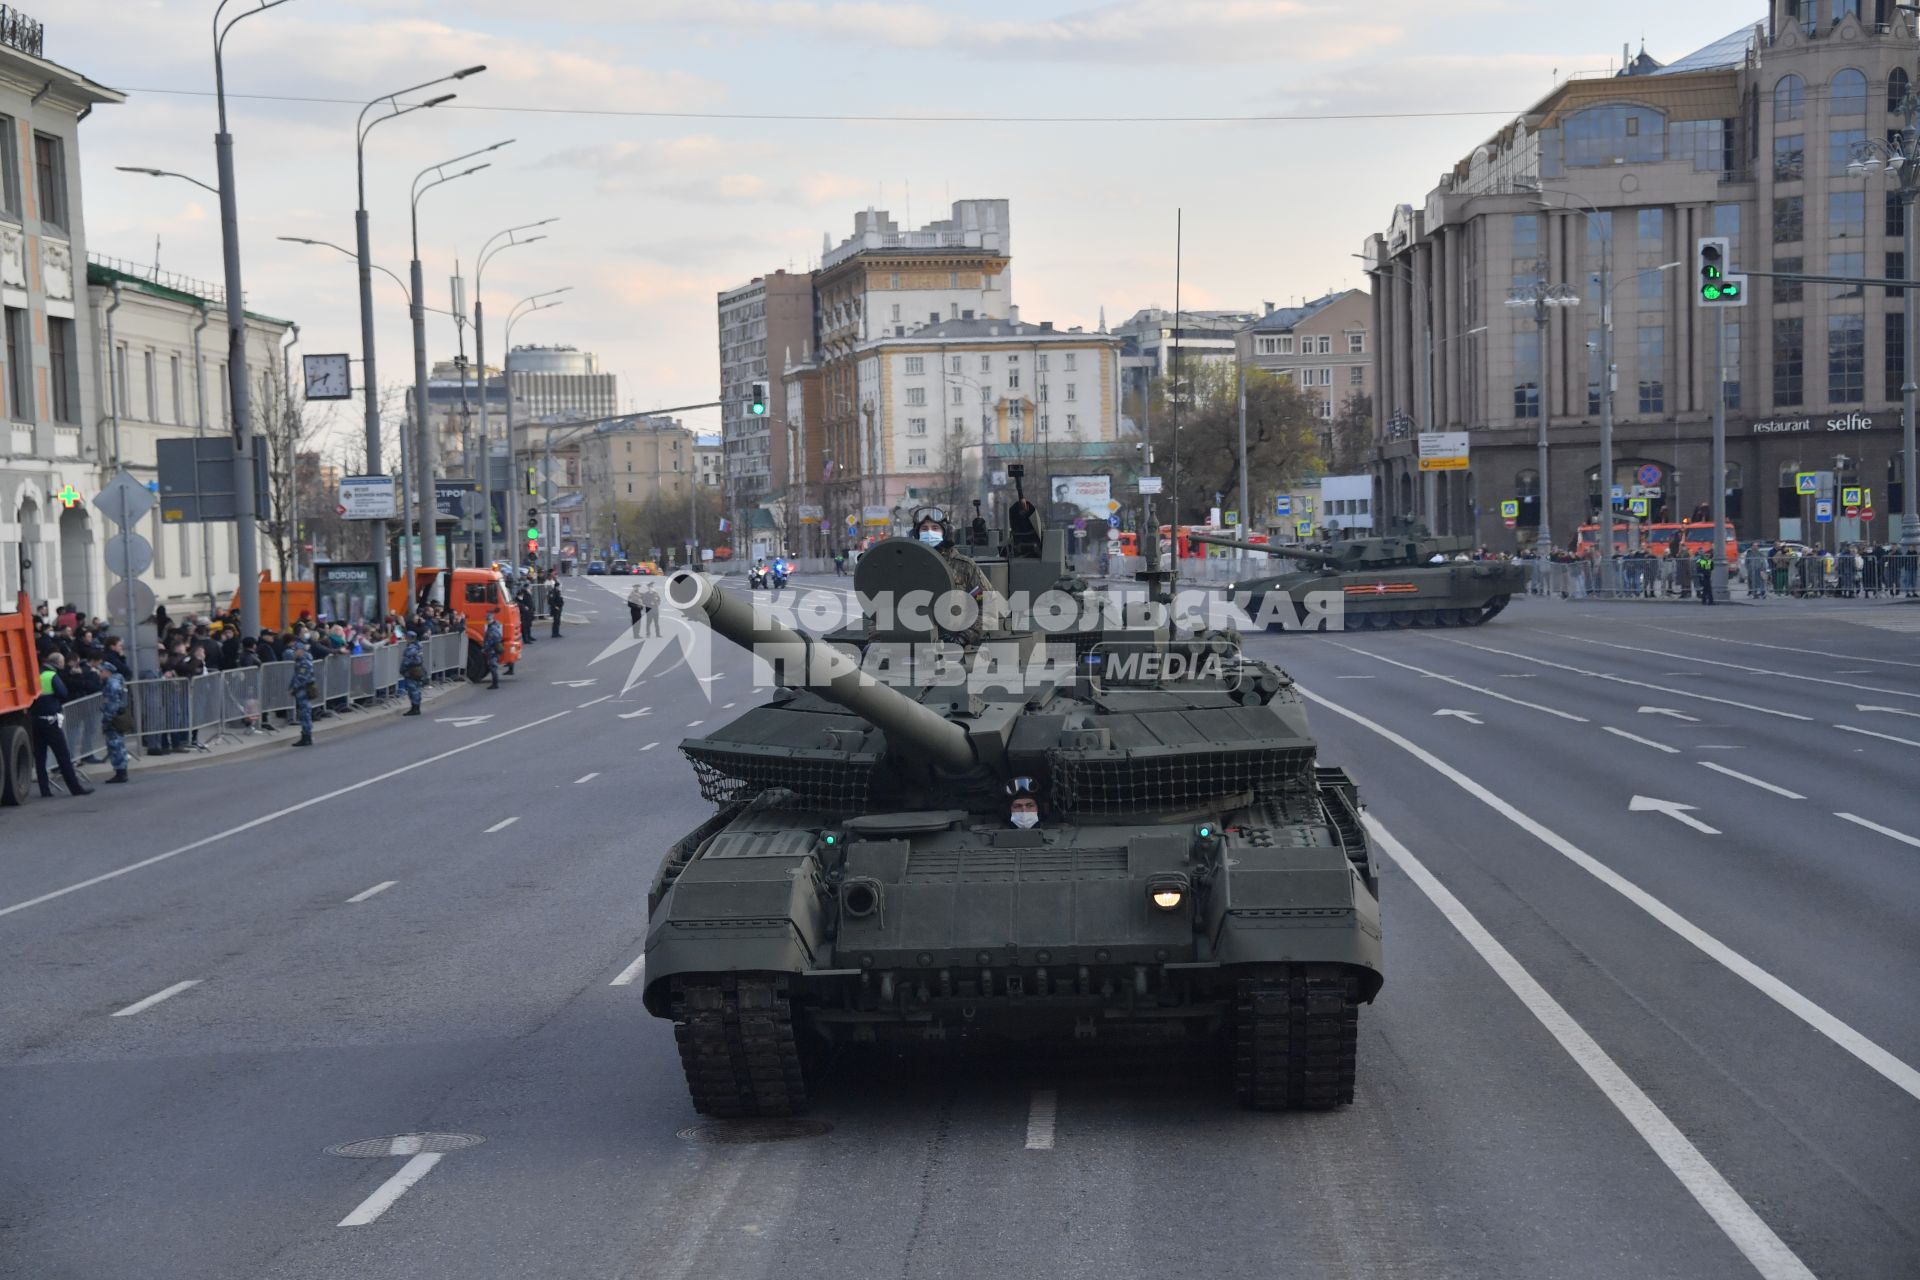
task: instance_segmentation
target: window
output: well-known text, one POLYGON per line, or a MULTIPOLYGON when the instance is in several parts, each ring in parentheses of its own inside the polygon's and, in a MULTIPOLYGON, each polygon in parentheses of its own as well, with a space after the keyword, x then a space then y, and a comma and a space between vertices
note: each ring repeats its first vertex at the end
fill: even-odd
POLYGON ((1332 340, 1331 335, 1319 335, 1317 348, 1318 354, 1331 354, 1332 350, 1332 340))
POLYGON ((1722 393, 1726 407, 1732 411, 1741 407, 1741 322, 1726 321, 1723 328, 1724 338, 1724 360, 1722 382, 1722 393))
POLYGON ((1532 214, 1519 214, 1513 216, 1513 244, 1517 250, 1523 247, 1531 248, 1539 243, 1539 216, 1532 214))
POLYGON ((1889 192, 1886 196, 1886 210, 1885 214, 1886 234, 1890 236, 1903 236, 1905 223, 1905 207, 1898 192, 1889 192))
POLYGON ((1866 134, 1864 129, 1836 129, 1829 132, 1829 152, 1828 175, 1834 177, 1848 176, 1848 167, 1865 140, 1866 134))
POLYGON ((1597 254, 1601 243, 1611 241, 1612 235, 1612 211, 1600 211, 1599 217, 1589 215, 1585 218, 1589 249, 1597 254))
POLYGON ((1349 385, 1356 387, 1364 385, 1365 370, 1363 366, 1356 365, 1349 367, 1349 385))
POLYGON ((1741 206, 1737 204, 1719 204, 1714 206, 1712 223, 1714 234, 1725 236, 1734 242, 1731 247, 1737 250, 1741 227, 1741 206))
POLYGON ((1008 388, 1017 389, 1020 385, 1020 370, 1013 362, 1018 357, 1009 357, 1008 380, 1008 388))
POLYGON ((1657 208, 1640 209, 1637 214, 1637 236, 1640 241, 1657 244, 1664 239, 1664 210, 1657 208))
POLYGON ((1515 380, 1513 392, 1513 412, 1516 419, 1538 419, 1540 412, 1540 394, 1539 379, 1541 367, 1539 333, 1537 329, 1516 331, 1514 335, 1514 362, 1515 380))
POLYGON ((1774 138, 1773 175, 1776 181, 1798 181, 1804 177, 1804 136, 1800 134, 1778 135, 1774 138))
POLYGON ((1036 369, 1043 372, 1049 370, 1049 354, 1044 352, 1036 354, 1035 363, 1036 369))
POLYGON ((1669 128, 1669 158, 1675 160, 1691 160, 1695 172, 1724 172, 1733 166, 1733 121, 1726 119, 1703 119, 1673 122, 1669 128))
POLYGON ((114 394, 116 398, 113 407, 120 416, 128 418, 134 417, 131 401, 128 368, 128 354, 125 344, 119 344, 113 354, 114 394))
POLYGON ((948 287, 951 289, 959 287, 959 280, 957 272, 949 272, 949 283, 948 287))
POLYGON ((1831 315, 1828 320, 1828 402, 1832 404, 1850 404, 1864 402, 1865 318, 1861 312, 1831 315))
POLYGON ((1066 386, 1066 395, 1065 397, 1067 401, 1075 401, 1077 398, 1077 383, 1069 382, 1066 386))
POLYGON ((1664 298, 1666 273, 1655 269, 1641 272, 1638 277, 1638 296, 1642 302, 1658 303, 1664 298))
POLYGON ((990 372, 990 363, 991 357, 987 354, 982 354, 979 358, 979 368, 980 372, 985 373, 990 372))
POLYGON ((74 320, 69 318, 47 317, 49 382, 51 394, 51 416, 55 422, 79 425, 78 346, 74 320))
POLYGON ((1833 238, 1863 238, 1865 234, 1865 190, 1834 191, 1829 194, 1828 233, 1833 238))
POLYGON ((1905 315, 1903 311, 1895 311, 1884 314, 1884 361, 1885 383, 1884 398, 1890 401, 1899 401, 1903 395, 1904 372, 1905 315))
POLYGON ((1076 371, 1077 353, 1069 352, 1064 354, 1064 367, 1065 371, 1070 372, 1076 371))
POLYGON ((1049 400, 1049 384, 1043 381, 1037 384, 1037 398, 1040 403, 1047 403, 1049 400))
POLYGON ((1798 75, 1787 75, 1777 82, 1774 91, 1774 121, 1776 125, 1804 119, 1805 93, 1804 83, 1798 75))
POLYGON ((905 374, 909 376, 920 375, 924 374, 924 357, 918 356, 910 356, 905 358, 905 374))
POLYGON ((965 423, 964 418, 956 416, 952 420, 952 424, 953 430, 957 433, 963 432, 965 428, 965 423))
POLYGON ((1644 414, 1664 414, 1664 377, 1665 367, 1664 340, 1664 325, 1639 325, 1637 335, 1640 379, 1638 386, 1639 413, 1644 414))
POLYGON ((1773 401, 1778 406, 1801 405, 1803 401, 1804 323, 1801 317, 1775 317, 1773 324, 1773 401))
POLYGON ((1895 67, 1889 75, 1886 96, 1886 108, 1889 113, 1899 113, 1909 90, 1910 80, 1904 69, 1895 67))
POLYGON ((914 437, 924 437, 927 433, 927 418, 911 418, 908 423, 908 435, 914 437))
POLYGON ((0 116, 0 171, 0 210, 18 219, 22 214, 17 142, 17 123, 12 117, 0 116))
POLYGON ((929 313, 929 324, 938 324, 940 321, 940 317, 937 311, 929 313))
POLYGON ((5 328, 7 392, 7 405, 13 421, 31 423, 35 418, 32 396, 32 374, 29 366, 32 348, 29 326, 29 314, 26 309, 7 307, 4 312, 5 328))
POLYGON ((959 319, 959 308, 957 303, 949 303, 949 319, 959 319))
POLYGON ((1665 159, 1665 118, 1653 109, 1627 105, 1609 105, 1586 108, 1567 117, 1563 132, 1566 165, 1572 167, 1660 161, 1665 159))
POLYGON ((1038 417, 1038 427, 1043 437, 1048 433, 1050 421, 1050 415, 1042 413, 1038 417))
POLYGON ((962 369, 962 357, 956 355, 950 358, 950 371, 955 374, 961 373, 962 369))
POLYGON ((1273 355, 1278 353, 1278 339, 1269 337, 1256 338, 1256 355, 1273 355))
POLYGON ((1279 349, 1279 354, 1288 355, 1294 354, 1294 340, 1292 336, 1284 336, 1279 339, 1280 344, 1279 349))
POLYGON ((927 450, 909 450, 908 455, 908 465, 914 467, 925 467, 927 463, 927 450))
POLYGON ((891 309, 891 321, 897 323, 901 320, 901 309, 900 304, 892 304, 891 309))
POLYGON ((926 389, 922 387, 909 387, 906 392, 906 403, 911 406, 923 406, 926 402, 926 389))
POLYGON ((181 363, 179 355, 172 355, 169 362, 170 412, 169 421, 176 425, 184 424, 184 412, 182 397, 181 363))
MULTIPOLYGON (((1861 277, 1864 273, 1865 254, 1860 252, 1835 252, 1828 255, 1828 275, 1848 277, 1861 277)), ((1831 284, 1829 296, 1838 299, 1864 297, 1864 286, 1856 284, 1831 284)))
POLYGON ((950 387, 951 403, 955 405, 959 405, 963 403, 963 385, 955 384, 950 387))
MULTIPOLYGON (((157 423, 163 421, 159 404, 156 357, 152 350, 148 350, 143 353, 144 374, 144 391, 146 399, 146 420, 157 423)), ((263 406, 267 401, 263 398, 263 406)))
MULTIPOLYGON (((1773 283, 1773 299, 1776 304, 1798 302, 1803 301, 1804 291, 1804 282, 1796 280, 1775 279, 1773 283)), ((1802 257, 1797 256, 1792 257, 1775 257, 1773 267, 1776 272, 1800 272, 1804 269, 1802 257)))
POLYGON ((898 290, 900 287, 900 276, 898 272, 890 274, 889 281, 889 288, 898 290))
POLYGON ((1347 350, 1349 354, 1365 354, 1365 333, 1348 333, 1347 338, 1347 350))
POLYGON ((1866 78, 1862 72, 1849 68, 1837 72, 1831 81, 1829 111, 1830 116, 1839 117, 1864 115, 1866 110, 1867 84, 1866 78))
POLYGON ((33 137, 36 200, 41 222, 63 229, 68 226, 68 214, 64 155, 61 140, 36 132, 33 137))
POLYGON ((1777 244, 1797 242, 1804 238, 1804 198, 1800 196, 1776 197, 1773 202, 1773 242, 1777 244))
MULTIPOLYGON (((1885 277, 1894 280, 1905 280, 1904 251, 1888 251, 1885 256, 1885 277)), ((1888 297, 1897 297, 1906 291, 1889 285, 1885 291, 1888 297)))

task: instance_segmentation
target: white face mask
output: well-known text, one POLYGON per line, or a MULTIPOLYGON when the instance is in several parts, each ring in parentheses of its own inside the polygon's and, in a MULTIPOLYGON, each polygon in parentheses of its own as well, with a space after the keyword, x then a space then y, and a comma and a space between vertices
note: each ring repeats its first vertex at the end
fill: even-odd
POLYGON ((1039 818, 1038 812, 1015 812, 1010 815, 1012 824, 1017 828, 1024 829, 1031 829, 1037 825, 1039 818))
POLYGON ((918 536, 921 541, 927 545, 937 547, 944 539, 943 535, 939 530, 920 530, 918 536))

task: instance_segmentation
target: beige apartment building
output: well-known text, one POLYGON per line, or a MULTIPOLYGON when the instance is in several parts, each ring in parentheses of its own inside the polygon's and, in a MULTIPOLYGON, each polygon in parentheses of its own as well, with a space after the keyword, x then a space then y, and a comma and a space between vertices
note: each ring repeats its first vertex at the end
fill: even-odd
POLYGON ((1330 425, 1346 401, 1356 395, 1372 395, 1373 357, 1368 331, 1373 309, 1367 292, 1355 289, 1328 294, 1291 308, 1266 304, 1265 314, 1242 329, 1236 337, 1236 356, 1243 364, 1287 377, 1314 402, 1323 426, 1323 454, 1327 452, 1330 425))
POLYGON ((1568 546, 1614 484, 1649 497, 1651 519, 1684 519, 1710 501, 1710 421, 1715 398, 1727 398, 1727 508, 1742 537, 1807 537, 1816 531, 1792 479, 1798 470, 1830 469, 1874 492, 1875 520, 1836 523, 1840 539, 1897 537, 1901 485, 1899 412, 1905 309, 1899 294, 1879 287, 1754 279, 1746 308, 1725 311, 1725 377, 1716 376, 1713 316, 1696 305, 1693 275, 1698 238, 1727 236, 1734 268, 1866 277, 1903 276, 1901 207, 1887 178, 1849 169, 1862 144, 1899 130, 1913 81, 1914 15, 1870 0, 1770 0, 1751 25, 1667 66, 1642 53, 1618 75, 1572 78, 1459 160, 1419 205, 1402 205, 1365 247, 1373 295, 1377 426, 1376 509, 1388 516, 1416 513, 1421 491, 1413 434, 1430 429, 1470 432, 1471 470, 1445 475, 1429 522, 1498 547, 1534 542, 1543 485, 1556 546, 1568 546), (1598 431, 1610 387, 1615 430, 1613 474, 1599 476, 1598 431), (1546 289, 1576 304, 1537 308, 1530 301, 1546 289), (1536 461, 1543 422, 1551 458, 1544 478, 1536 461), (1500 504, 1517 503, 1516 529, 1505 528, 1500 504))

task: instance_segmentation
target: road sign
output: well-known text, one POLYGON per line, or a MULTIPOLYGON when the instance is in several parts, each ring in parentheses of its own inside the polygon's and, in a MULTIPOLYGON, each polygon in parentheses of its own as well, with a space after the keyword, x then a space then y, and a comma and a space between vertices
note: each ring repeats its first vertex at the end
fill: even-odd
POLYGON ((93 505, 107 515, 110 520, 130 526, 146 516, 156 504, 155 496, 148 488, 135 480, 123 470, 102 489, 93 501, 93 505))
POLYGON ((1862 488, 1858 486, 1847 486, 1842 489, 1841 505, 1846 509, 1846 514, 1850 516, 1856 515, 1862 504, 1862 488))
POLYGON ((1630 514, 1639 517, 1645 517, 1649 514, 1650 506, 1649 499, 1642 497, 1629 499, 1628 509, 1630 514))
POLYGON ((1107 504, 1107 509, 1110 514, 1120 511, 1120 502, 1109 500, 1107 504))
POLYGON ((1614 500, 1619 500, 1626 497, 1625 486, 1617 483, 1612 485, 1610 490, 1611 496, 1614 500))
POLYGON ((1818 499, 1815 503, 1815 523, 1832 523, 1834 507, 1831 499, 1818 499))
POLYGON ((1240 523, 1239 518, 1239 511, 1230 509, 1224 513, 1224 521, 1227 526, 1236 526, 1240 523))
POLYGON ((1296 535, 1302 537, 1309 537, 1312 533, 1312 521, 1308 519, 1300 519, 1295 521, 1296 535))
POLYGON ((1819 472, 1798 472, 1795 477, 1796 483, 1796 493, 1800 495, 1812 495, 1817 493, 1819 489, 1819 472))
POLYGON ((1121 523, 1119 514, 1112 514, 1107 518, 1107 522, 1110 529, 1119 530, 1121 523))
POLYGON ((117 617, 123 616, 136 623, 142 621, 151 616, 155 605, 154 591, 144 582, 136 578, 116 582, 108 589, 107 602, 110 614, 117 617), (132 599, 130 608, 127 598, 130 592, 132 599))
POLYGON ((344 517, 350 520, 381 520, 394 518, 397 513, 397 486, 393 477, 380 475, 342 477, 339 491, 339 505, 345 508, 344 517))
POLYGON ((1501 505, 1501 515, 1503 519, 1512 520, 1517 519, 1519 512, 1519 500, 1502 500, 1501 505))
POLYGON ((1507 529, 1513 529, 1517 527, 1517 519, 1506 519, 1502 522, 1507 529))
POLYGON ((1464 432, 1424 432, 1417 437, 1419 468, 1422 472, 1464 470, 1469 469, 1469 434, 1464 432))
POLYGON ((850 513, 845 518, 845 524, 850 529, 856 527, 858 523, 858 517, 850 513))
POLYGON ((1283 495, 1275 498, 1275 513, 1279 516, 1290 516, 1293 510, 1291 497, 1283 495))
POLYGON ((1658 484, 1661 478, 1661 473, 1659 467, 1651 463, 1640 466, 1636 473, 1636 480, 1643 485, 1653 485, 1658 484))
POLYGON ((107 540, 104 547, 105 564, 110 573, 121 578, 137 578, 152 566, 153 550, 148 540, 140 534, 130 530, 115 535, 107 540))
POLYGON ((1157 495, 1162 492, 1162 478, 1157 476, 1139 476, 1138 481, 1138 491, 1142 496, 1157 495))

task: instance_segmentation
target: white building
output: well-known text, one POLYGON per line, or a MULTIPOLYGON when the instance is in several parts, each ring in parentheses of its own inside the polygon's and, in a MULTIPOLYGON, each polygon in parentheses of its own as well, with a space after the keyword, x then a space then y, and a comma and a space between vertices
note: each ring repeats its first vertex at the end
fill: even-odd
POLYGON ((533 418, 557 415, 570 415, 584 418, 610 416, 619 413, 616 375, 600 371, 597 355, 568 346, 526 346, 513 347, 505 361, 517 410, 533 418))
MULTIPOLYGON (((173 275, 151 280, 127 264, 97 258, 86 267, 91 325, 100 342, 96 399, 101 415, 99 485, 123 466, 142 483, 157 479, 157 443, 163 439, 232 433, 232 410, 228 371, 224 293, 217 287, 173 275)), ((159 601, 175 614, 224 608, 239 584, 236 523, 166 523, 160 503, 139 530, 153 546, 153 565, 142 577, 159 601)), ((297 330, 293 323, 247 312, 247 348, 250 402, 255 434, 266 434, 276 414, 286 411, 289 372, 295 382, 294 405, 300 404, 298 373, 290 370, 282 347, 297 330)), ((266 527, 273 513, 261 510, 260 567, 275 567, 266 527)))
POLYGON ((15 593, 24 590, 34 601, 69 602, 103 614, 105 593, 101 548, 108 531, 90 503, 102 479, 101 409, 94 369, 97 349, 91 314, 84 304, 77 264, 86 262, 78 125, 96 106, 122 103, 125 96, 45 58, 41 25, 19 14, 0 34, 0 299, 5 348, 0 349, 0 393, 4 394, 8 430, 0 434, 0 608, 11 608, 15 593))
POLYGON ((1326 476, 1320 482, 1317 527, 1327 531, 1336 531, 1346 536, 1370 536, 1374 530, 1373 495, 1373 479, 1370 474, 1343 476, 1326 476))

